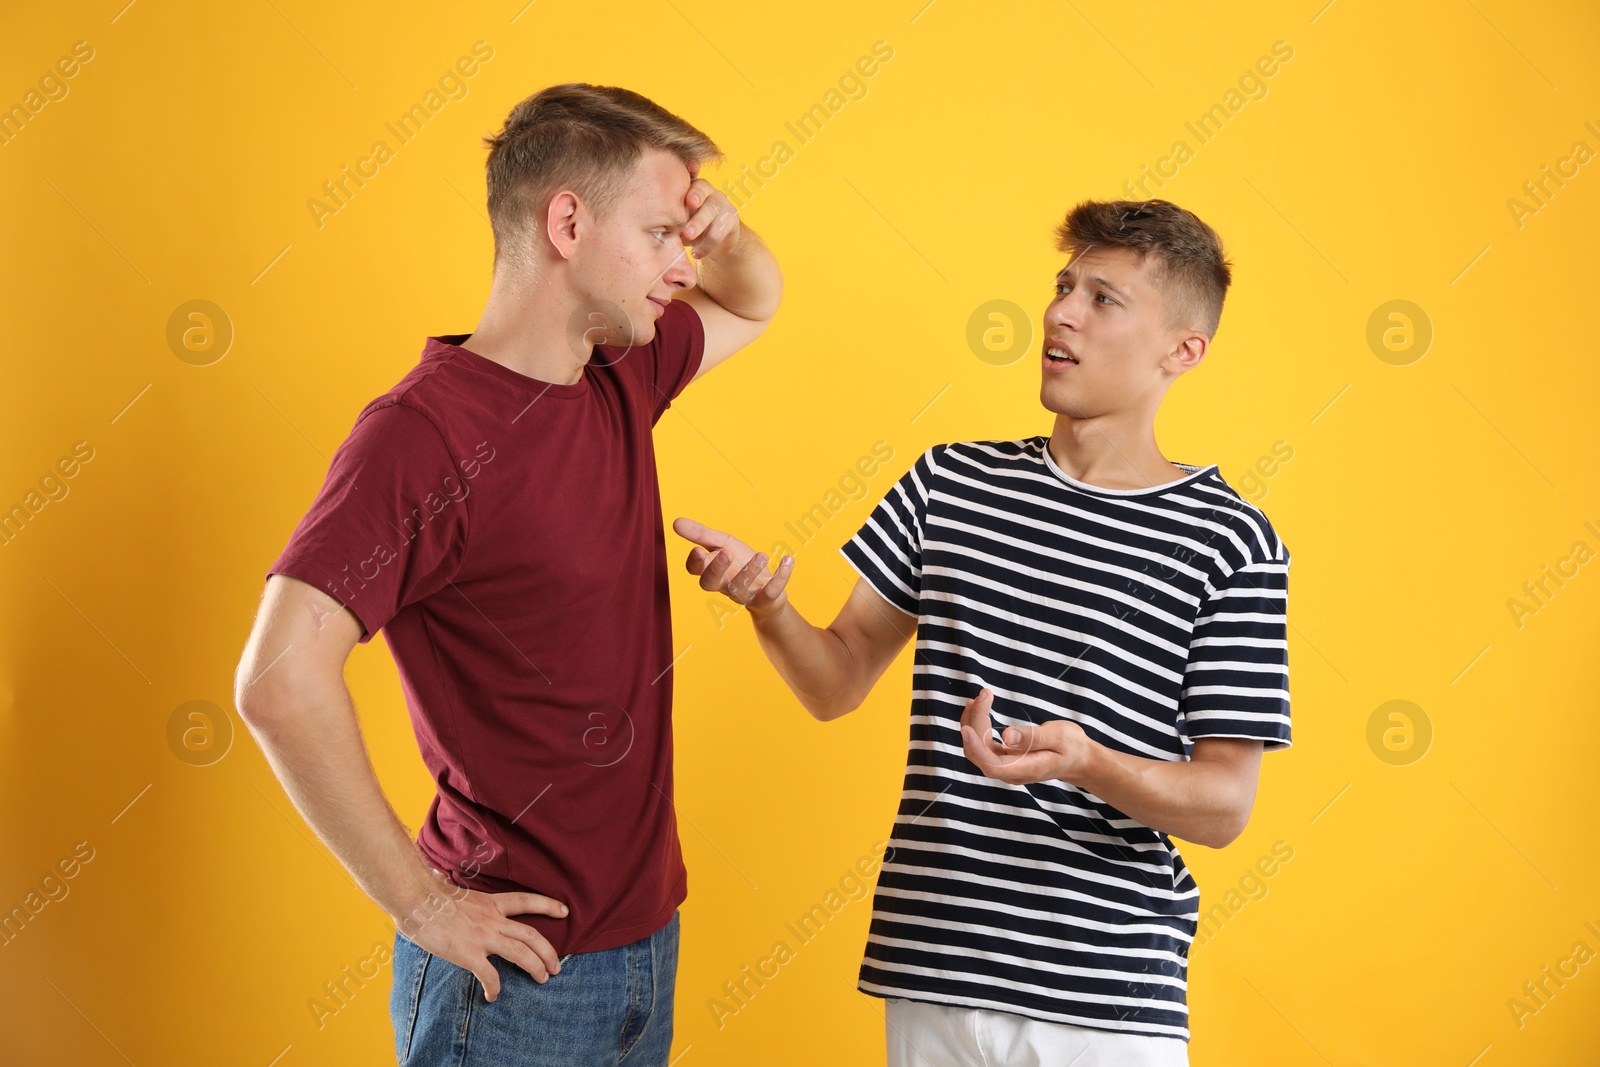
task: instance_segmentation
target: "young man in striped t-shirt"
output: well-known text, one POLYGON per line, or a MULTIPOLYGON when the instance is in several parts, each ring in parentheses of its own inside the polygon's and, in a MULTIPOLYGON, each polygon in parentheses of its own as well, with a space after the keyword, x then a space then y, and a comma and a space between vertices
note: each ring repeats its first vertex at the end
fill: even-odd
POLYGON ((1168 462, 1155 442, 1154 416, 1171 383, 1202 360, 1217 327, 1231 271, 1215 232, 1189 211, 1158 200, 1080 203, 1058 228, 1058 248, 1069 255, 1043 319, 1041 403, 1056 416, 1050 436, 934 445, 921 455, 841 551, 862 578, 829 628, 810 625, 786 598, 793 556, 769 573, 767 557, 723 533, 680 518, 674 529, 695 543, 687 569, 749 609, 762 648, 805 707, 821 721, 853 711, 915 632, 909 759, 902 797, 879 880, 858 988, 885 999, 890 1066, 1020 1063, 1158 1065, 1187 1063, 1187 955, 1197 928, 1199 891, 1171 837, 1221 849, 1242 833, 1254 802, 1262 752, 1290 746, 1285 612, 1288 551, 1262 512, 1240 498, 1213 466, 1168 462))

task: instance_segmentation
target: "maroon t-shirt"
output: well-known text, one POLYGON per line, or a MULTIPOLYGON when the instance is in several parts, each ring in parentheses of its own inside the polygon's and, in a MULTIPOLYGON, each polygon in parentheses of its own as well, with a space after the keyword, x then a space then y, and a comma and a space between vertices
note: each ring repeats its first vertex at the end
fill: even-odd
POLYGON ((673 805, 671 630, 664 535, 651 428, 698 370, 703 352, 703 325, 692 306, 674 300, 660 316, 652 343, 629 349, 598 346, 577 384, 540 382, 459 346, 469 335, 429 336, 417 366, 360 412, 310 509, 269 571, 299 578, 341 600, 363 625, 363 644, 381 628, 395 660, 419 747, 438 790, 416 839, 425 856, 455 884, 485 892, 534 890, 569 904, 568 917, 521 916, 562 954, 618 947, 661 929, 687 894, 673 805))

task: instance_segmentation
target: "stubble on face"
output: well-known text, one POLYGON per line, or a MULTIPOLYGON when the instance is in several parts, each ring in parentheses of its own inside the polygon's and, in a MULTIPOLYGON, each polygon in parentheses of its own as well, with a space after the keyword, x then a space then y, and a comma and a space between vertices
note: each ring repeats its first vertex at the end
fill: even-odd
POLYGON ((655 322, 663 312, 650 297, 669 297, 676 286, 663 279, 688 258, 678 234, 689 218, 684 200, 692 180, 684 163, 671 153, 650 148, 643 153, 616 208, 606 221, 594 224, 606 265, 599 292, 590 297, 624 313, 629 324, 618 331, 623 337, 617 343, 646 344, 655 338, 655 322))

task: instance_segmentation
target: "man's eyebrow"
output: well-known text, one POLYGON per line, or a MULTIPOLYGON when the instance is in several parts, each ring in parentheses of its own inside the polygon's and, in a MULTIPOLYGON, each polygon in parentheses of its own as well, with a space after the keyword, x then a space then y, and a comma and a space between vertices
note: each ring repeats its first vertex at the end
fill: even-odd
POLYGON ((686 225, 688 220, 687 216, 676 216, 664 214, 658 214, 649 221, 648 225, 652 226, 663 225, 669 225, 677 228, 681 228, 686 225))
MULTIPOLYGON (((1122 289, 1100 276, 1090 276, 1090 281, 1126 299, 1131 299, 1131 295, 1122 289)), ((1064 277, 1069 276, 1072 269, 1070 265, 1057 273, 1055 280, 1059 281, 1064 277)))

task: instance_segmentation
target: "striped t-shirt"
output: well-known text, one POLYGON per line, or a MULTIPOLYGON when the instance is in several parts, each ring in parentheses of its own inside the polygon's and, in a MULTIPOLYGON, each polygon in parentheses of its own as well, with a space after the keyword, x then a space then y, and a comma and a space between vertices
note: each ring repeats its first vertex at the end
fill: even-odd
POLYGON ((1143 490, 1108 490, 1072 479, 1058 467, 1041 437, 941 444, 924 451, 840 552, 887 602, 917 618, 906 781, 879 880, 858 988, 868 994, 995 1010, 1091 1028, 1188 1039, 1187 955, 1197 927, 1199 889, 1168 835, 1135 821, 1098 797, 1061 780, 1017 786, 984 776, 963 751, 959 722, 966 701, 988 687, 996 733, 1013 722, 1076 721, 1094 741, 1135 756, 1182 762, 1198 737, 1261 738, 1268 752, 1290 746, 1285 608, 1288 552, 1261 511, 1228 487, 1216 468, 1177 464, 1188 476, 1143 490))

